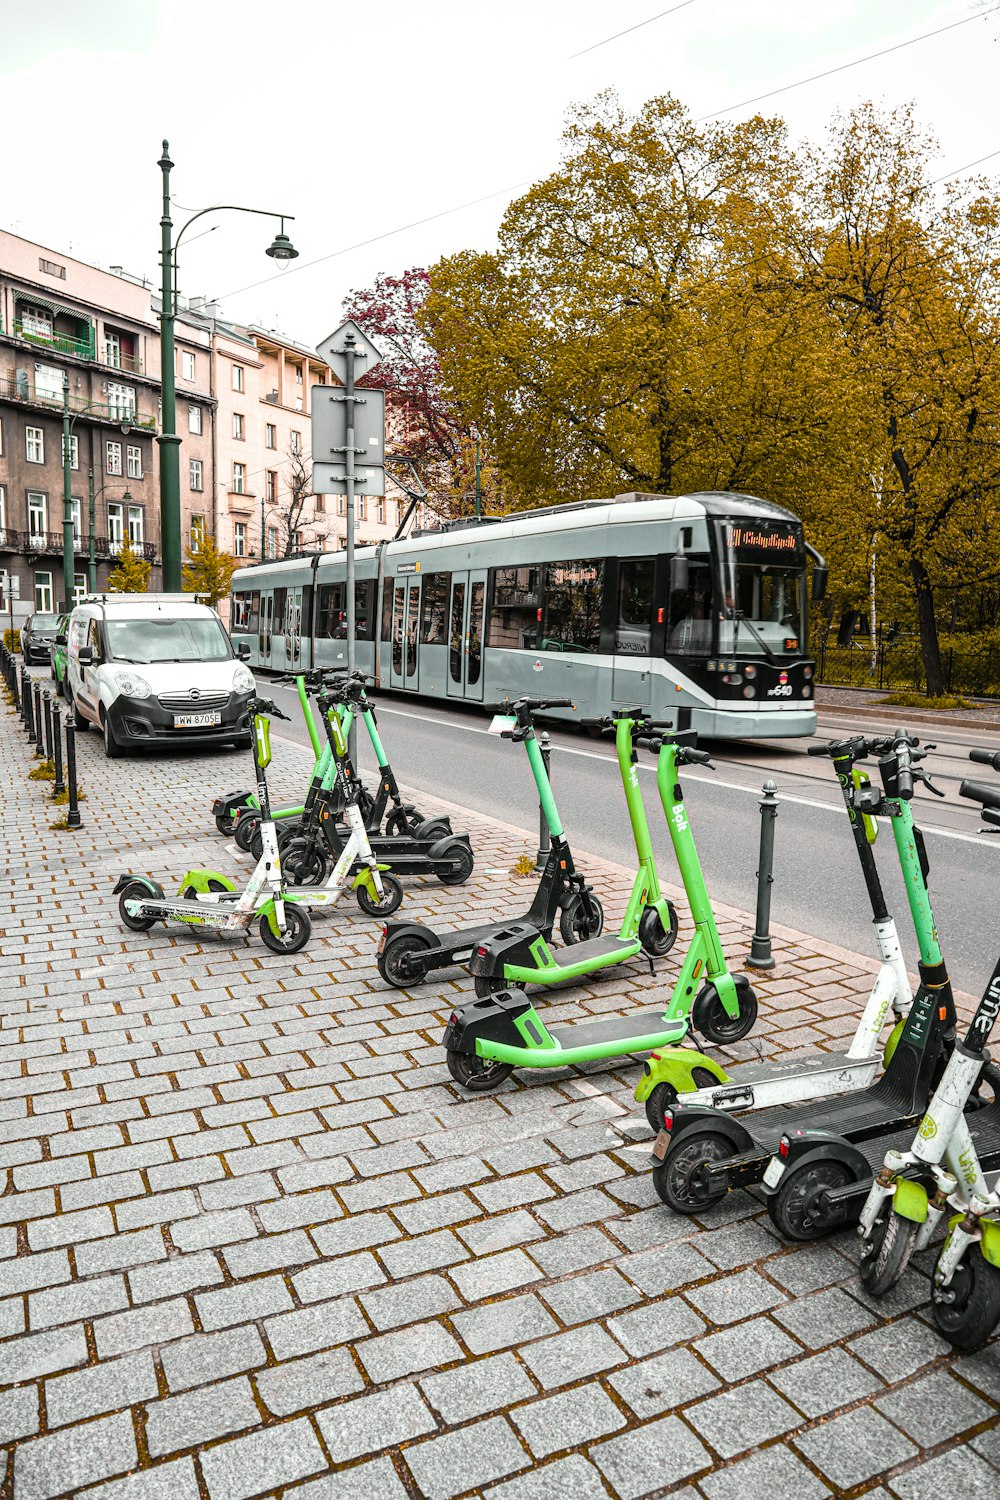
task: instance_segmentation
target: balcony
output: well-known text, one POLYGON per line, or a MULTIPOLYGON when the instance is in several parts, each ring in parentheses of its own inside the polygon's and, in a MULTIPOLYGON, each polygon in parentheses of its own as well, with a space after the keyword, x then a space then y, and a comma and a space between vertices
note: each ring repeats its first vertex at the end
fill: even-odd
MULTIPOLYGON (((25 370, 17 374, 8 368, 6 376, 0 378, 0 400, 16 401, 29 406, 39 406, 61 414, 63 409, 63 395, 47 386, 39 387, 25 370)), ((128 426, 141 431, 156 431, 156 415, 144 415, 117 404, 91 402, 84 396, 76 396, 71 392, 69 398, 69 412, 83 414, 95 421, 128 426)))
MULTIPOLYGON (((26 532, 7 528, 0 531, 0 552, 17 553, 30 557, 44 555, 63 554, 63 532, 26 532)), ((124 546, 122 538, 94 535, 94 557, 99 560, 109 560, 117 558, 124 546)), ((133 550, 151 564, 156 561, 156 549, 152 543, 133 543, 133 550)), ((89 557, 89 538, 76 536, 74 542, 75 556, 83 558, 89 557)))
POLYGON ((59 352, 90 360, 95 360, 94 330, 90 326, 86 337, 73 336, 55 329, 47 330, 34 328, 26 324, 22 318, 15 318, 14 336, 30 343, 59 352))
POLYGON ((99 357, 99 363, 109 368, 140 375, 144 374, 142 358, 137 354, 133 354, 111 348, 105 347, 103 355, 99 357))

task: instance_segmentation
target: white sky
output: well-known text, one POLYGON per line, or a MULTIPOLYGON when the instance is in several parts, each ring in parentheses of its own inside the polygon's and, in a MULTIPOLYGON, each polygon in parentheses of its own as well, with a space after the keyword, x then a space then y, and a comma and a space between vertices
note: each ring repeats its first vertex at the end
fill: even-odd
MULTIPOLYGON (((489 248, 506 201, 555 166, 566 107, 611 85, 633 106, 660 92, 674 92, 698 117, 968 16, 971 23, 758 105, 787 119, 793 139, 820 135, 834 110, 870 98, 891 106, 911 100, 940 143, 940 174, 1000 149, 1000 14, 977 15, 979 0, 700 0, 572 60, 569 55, 649 17, 678 0, 438 0, 303 0, 286 6, 267 0, 46 0, 38 7, 7 4, 0 39, 0 91, 7 125, 0 163, 0 222, 16 233, 106 267, 115 264, 157 280, 160 141, 169 137, 175 201, 189 211, 222 201, 295 214, 288 229, 302 256, 283 274, 262 254, 274 231, 268 220, 220 213, 213 232, 184 242, 181 290, 219 297, 226 316, 264 323, 312 345, 339 324, 342 296, 384 271, 396 272, 466 247, 489 248), (305 263, 486 195, 489 200, 306 267, 305 263)), ((983 169, 1000 176, 1000 155, 983 169)))

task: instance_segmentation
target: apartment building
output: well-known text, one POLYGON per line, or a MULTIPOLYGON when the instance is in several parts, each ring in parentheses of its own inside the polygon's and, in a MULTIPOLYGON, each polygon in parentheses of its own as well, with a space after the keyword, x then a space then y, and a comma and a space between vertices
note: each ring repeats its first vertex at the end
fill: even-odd
POLYGON ((97 588, 106 580, 126 536, 154 565, 150 586, 156 586, 159 535, 157 426, 160 385, 158 328, 151 315, 148 289, 7 232, 0 230, 0 573, 18 578, 21 587, 17 616, 63 606, 63 531, 64 509, 63 434, 64 380, 68 380, 74 545, 74 597, 87 592, 91 551, 97 588))

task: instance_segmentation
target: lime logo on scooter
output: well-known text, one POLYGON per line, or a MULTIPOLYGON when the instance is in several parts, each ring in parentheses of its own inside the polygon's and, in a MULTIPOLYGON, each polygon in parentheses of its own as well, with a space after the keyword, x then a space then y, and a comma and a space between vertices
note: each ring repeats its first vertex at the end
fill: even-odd
POLYGON ((918 1134, 921 1139, 926 1140, 932 1140, 937 1134, 938 1128, 937 1124, 930 1115, 925 1115, 919 1128, 918 1134))
POLYGON ((1000 975, 996 975, 990 982, 988 986, 987 995, 981 1003, 976 1015, 970 1028, 970 1032, 978 1031, 982 1035, 984 1045, 990 1034, 1000 1008, 1000 975))
POLYGON ((958 1159, 966 1185, 970 1189, 975 1189, 979 1181, 979 1163, 974 1149, 970 1147, 961 1152, 958 1159))

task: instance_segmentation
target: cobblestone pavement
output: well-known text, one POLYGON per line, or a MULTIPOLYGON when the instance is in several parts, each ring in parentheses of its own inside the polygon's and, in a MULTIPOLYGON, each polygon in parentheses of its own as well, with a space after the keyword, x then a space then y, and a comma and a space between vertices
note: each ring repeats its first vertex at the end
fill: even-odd
MULTIPOLYGON (((439 1042, 446 1013, 469 986, 461 978, 405 993, 381 988, 374 963, 374 925, 353 908, 318 922, 310 947, 291 959, 271 955, 256 937, 229 945, 176 928, 137 936, 121 929, 110 887, 122 868, 153 874, 170 887, 189 864, 247 871, 209 820, 210 796, 246 781, 247 756, 197 754, 107 763, 93 735, 79 737, 84 830, 54 834, 47 786, 26 781, 30 752, 13 716, 0 708, 0 827, 9 875, 0 924, 0 1492, 17 1500, 237 1500, 258 1495, 323 1500, 481 1495, 501 1500, 680 1495, 715 1500, 860 1494, 905 1500, 1000 1493, 1000 1345, 956 1359, 927 1321, 927 1265, 912 1269, 887 1303, 870 1302, 857 1283, 852 1235, 797 1249, 781 1244, 751 1197, 733 1196, 703 1224, 671 1216, 651 1191, 648 1128, 631 1098, 638 1064, 513 1079, 493 1096, 462 1097, 448 1076, 439 1042)), ((761 983, 762 1019, 743 1054, 828 1042, 849 1031, 872 965, 786 933, 775 978, 761 983)), ((467 889, 412 881, 404 912, 441 924, 524 907, 526 887, 508 874, 525 835, 457 814, 472 833, 479 867, 467 889)), ((638 969, 548 1003, 547 1017, 605 1014, 656 998, 674 970, 669 959, 655 982, 638 969)), ((306 755, 280 742, 273 790, 289 798, 304 785, 306 755)), ((628 876, 588 858, 610 913, 621 910, 628 876)), ((728 952, 739 961, 749 926, 732 913, 722 924, 728 952)))

